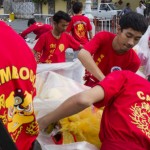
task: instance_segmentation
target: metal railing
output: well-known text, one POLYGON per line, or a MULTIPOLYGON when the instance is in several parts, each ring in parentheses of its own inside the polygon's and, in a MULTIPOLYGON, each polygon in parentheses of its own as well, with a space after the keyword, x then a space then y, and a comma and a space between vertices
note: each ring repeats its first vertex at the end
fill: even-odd
POLYGON ((111 19, 98 18, 94 18, 93 23, 94 21, 95 29, 95 33, 96 33, 100 31, 105 31, 103 30, 111 32, 116 33, 117 29, 117 26, 120 18, 117 16, 115 16, 111 19))
POLYGON ((39 19, 40 18, 44 19, 45 20, 45 24, 51 24, 52 26, 53 22, 52 24, 52 19, 53 15, 51 14, 33 14, 34 17, 39 19))
POLYGON ((48 24, 53 25, 53 21, 52 16, 47 17, 45 19, 45 23, 48 24))

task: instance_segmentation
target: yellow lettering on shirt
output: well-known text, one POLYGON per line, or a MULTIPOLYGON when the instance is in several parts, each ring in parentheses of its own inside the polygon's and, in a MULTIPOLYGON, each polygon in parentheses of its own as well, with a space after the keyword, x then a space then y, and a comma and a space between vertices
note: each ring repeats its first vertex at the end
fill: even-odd
POLYGON ((1 69, 0 70, 0 85, 1 85, 12 80, 17 79, 27 80, 29 79, 33 84, 35 80, 35 76, 32 70, 28 69, 27 67, 23 67, 19 69, 17 67, 13 66, 12 67, 8 67, 1 69))
POLYGON ((150 131, 148 130, 149 128, 149 124, 150 120, 149 118, 150 114, 149 116, 150 112, 150 96, 149 94, 145 94, 145 93, 141 91, 137 91, 137 93, 136 93, 138 98, 141 100, 141 103, 136 103, 132 105, 130 109, 133 112, 129 115, 132 120, 131 121, 132 125, 133 124, 139 129, 149 138, 150 138, 150 131))
POLYGON ((103 54, 99 54, 101 55, 97 58, 96 63, 98 66, 99 64, 102 60, 104 57, 104 55, 103 54))
POLYGON ((29 78, 29 72, 28 68, 24 67, 22 67, 19 72, 20 78, 24 80, 30 79, 29 78))
POLYGON ((50 49, 55 49, 56 48, 56 44, 50 44, 50 49))
POLYGON ((142 91, 138 91, 137 94, 138 98, 142 100, 149 101, 150 101, 150 95, 146 94, 145 95, 142 91))

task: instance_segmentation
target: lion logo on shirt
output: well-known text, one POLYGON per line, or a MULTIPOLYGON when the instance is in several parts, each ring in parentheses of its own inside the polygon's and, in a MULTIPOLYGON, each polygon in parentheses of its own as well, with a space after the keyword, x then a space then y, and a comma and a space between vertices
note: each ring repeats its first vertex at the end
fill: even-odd
POLYGON ((39 131, 38 129, 38 125, 34 118, 34 113, 32 101, 32 94, 26 91, 24 91, 21 89, 16 89, 15 91, 11 91, 7 98, 4 94, 0 95, 0 107, 5 109, 7 110, 8 108, 8 113, 6 110, 1 116, 0 114, 0 118, 4 124, 5 125, 7 125, 8 132, 10 133, 13 141, 15 142, 18 139, 19 133, 20 135, 24 127, 26 133, 32 135, 37 135, 39 131))
POLYGON ((33 121, 34 119, 33 112, 32 99, 32 95, 26 91, 23 93, 24 92, 20 89, 16 89, 15 91, 12 91, 6 100, 6 108, 8 108, 8 122, 9 120, 8 126, 8 130, 9 132, 13 132, 17 130, 20 126, 26 123, 29 123, 33 121))
POLYGON ((111 72, 117 71, 121 71, 122 70, 121 67, 117 66, 115 66, 111 68, 111 72))
POLYGON ((137 126, 137 128, 139 128, 145 135, 146 133, 146 137, 147 135, 149 139, 150 137, 150 132, 149 128, 150 122, 150 105, 149 103, 143 102, 141 105, 141 106, 136 103, 135 105, 130 108, 132 112, 132 116, 131 114, 130 116, 132 120, 131 122, 137 126))
POLYGON ((65 49, 64 44, 60 44, 59 47, 59 49, 62 53, 64 50, 65 49))
POLYGON ((86 33, 85 29, 85 25, 82 23, 81 23, 77 25, 77 29, 75 31, 76 33, 80 38, 85 37, 85 33, 86 33))

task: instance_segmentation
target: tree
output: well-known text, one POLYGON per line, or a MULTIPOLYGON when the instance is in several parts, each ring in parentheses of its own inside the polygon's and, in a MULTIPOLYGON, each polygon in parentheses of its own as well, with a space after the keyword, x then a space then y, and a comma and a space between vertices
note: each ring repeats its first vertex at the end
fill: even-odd
POLYGON ((12 0, 6 0, 3 2, 4 12, 5 14, 9 14, 9 13, 13 12, 12 4, 12 0))

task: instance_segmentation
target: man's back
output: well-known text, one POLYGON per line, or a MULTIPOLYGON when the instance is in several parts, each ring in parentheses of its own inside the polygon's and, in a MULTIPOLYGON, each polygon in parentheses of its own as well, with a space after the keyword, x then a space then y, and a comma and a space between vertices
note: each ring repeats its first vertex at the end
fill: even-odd
POLYGON ((32 32, 36 35, 35 39, 38 39, 42 34, 51 30, 52 30, 52 26, 47 24, 45 24, 41 22, 36 22, 32 24, 20 34, 23 38, 27 37, 25 36, 32 32))
POLYGON ((36 64, 35 60, 31 51, 22 38, 14 31, 7 25, 3 22, 0 22, 1 29, 0 32, 1 35, 0 40, 1 50, 0 48, 1 53, 0 58, 1 58, 0 69, 0 95, 1 99, 0 108, 0 117, 5 126, 12 138, 15 143, 16 143, 18 150, 29 150, 32 146, 32 144, 35 140, 38 134, 38 126, 36 122, 34 113, 33 108, 32 100, 35 95, 35 88, 34 86, 36 70, 36 64))
POLYGON ((150 106, 150 91, 149 86, 150 88, 150 82, 135 74, 129 71, 116 71, 111 74, 99 83, 103 88, 105 92, 105 98, 100 102, 94 105, 98 107, 105 106, 101 123, 100 136, 102 143, 103 143, 101 148, 102 150, 106 149, 121 150, 133 149, 140 150, 149 150, 150 144, 149 132, 150 126, 149 128, 150 106))
POLYGON ((86 16, 82 15, 74 15, 72 18, 72 19, 67 29, 68 32, 71 32, 72 36, 78 41, 82 44, 83 44, 83 45, 89 41, 88 36, 88 32, 92 30, 92 25, 91 27, 90 21, 86 16))

